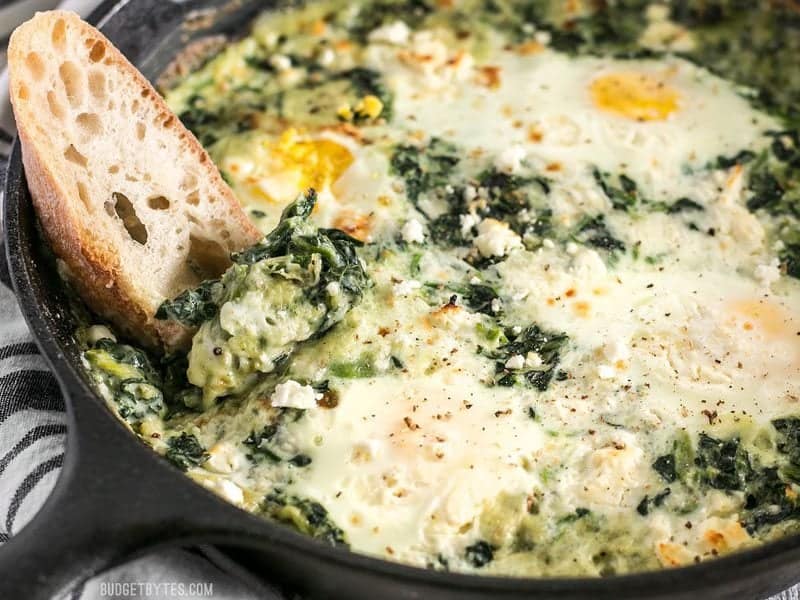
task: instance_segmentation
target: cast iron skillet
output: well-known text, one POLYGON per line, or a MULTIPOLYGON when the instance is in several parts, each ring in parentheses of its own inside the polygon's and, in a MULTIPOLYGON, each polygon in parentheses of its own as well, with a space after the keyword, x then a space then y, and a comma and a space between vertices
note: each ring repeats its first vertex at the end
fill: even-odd
MULTIPOLYGON (((66 401, 69 422, 65 464, 52 495, 34 520, 0 550, 0 600, 48 599, 92 575, 160 545, 212 543, 233 560, 264 580, 282 582, 316 598, 544 598, 612 600, 647 598, 761 598, 785 588, 800 579, 800 539, 794 537, 691 567, 609 578, 514 579, 467 576, 406 567, 332 548, 284 527, 240 511, 189 480, 130 434, 93 392, 79 364, 78 351, 72 337, 73 326, 56 276, 43 260, 17 142, 10 157, 7 174, 4 228, 6 254, 12 282, 29 327, 59 382, 66 401)), ((156 77, 190 36, 184 25, 188 11, 222 5, 220 0, 191 0, 177 4, 168 0, 107 0, 90 18, 148 77, 156 77)), ((212 28, 216 32, 235 31, 265 5, 257 2, 241 2, 219 13, 212 28)))

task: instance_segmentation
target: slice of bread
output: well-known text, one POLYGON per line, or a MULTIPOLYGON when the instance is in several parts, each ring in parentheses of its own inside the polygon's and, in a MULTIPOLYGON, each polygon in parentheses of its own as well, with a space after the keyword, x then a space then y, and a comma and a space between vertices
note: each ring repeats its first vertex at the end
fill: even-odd
POLYGON ((27 181, 43 230, 57 256, 65 263, 69 279, 87 304, 126 334, 152 347, 171 349, 187 345, 191 332, 177 324, 153 319, 159 304, 207 278, 218 276, 229 264, 229 253, 245 249, 261 238, 205 151, 171 111, 153 87, 100 32, 70 12, 54 11, 39 13, 15 31, 9 42, 10 93, 20 137, 27 181))

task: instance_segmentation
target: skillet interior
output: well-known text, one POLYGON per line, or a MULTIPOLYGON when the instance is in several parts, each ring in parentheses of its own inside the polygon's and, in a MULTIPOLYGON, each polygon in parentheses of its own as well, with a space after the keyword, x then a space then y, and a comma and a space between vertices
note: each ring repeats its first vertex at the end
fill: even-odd
MULTIPOLYGON (((277 578, 321 597, 492 597, 635 598, 693 598, 702 593, 710 598, 762 597, 794 582, 800 561, 798 537, 785 538, 771 544, 692 567, 602 579, 504 579, 431 572, 393 564, 329 548, 285 528, 244 515, 232 520, 234 509, 172 471, 135 440, 102 405, 102 401, 90 390, 80 365, 78 349, 71 336, 75 326, 57 278, 41 250, 28 193, 24 182, 18 145, 10 159, 5 209, 6 244, 13 280, 24 313, 38 343, 54 369, 71 406, 70 449, 60 485, 86 462, 86 453, 102 449, 112 458, 102 465, 104 469, 120 469, 113 459, 118 447, 137 448, 132 455, 146 464, 144 481, 156 483, 146 473, 167 473, 174 482, 157 491, 159 496, 191 490, 182 507, 187 526, 186 531, 206 532, 209 520, 217 519, 221 531, 212 536, 229 556, 265 578, 277 578), (89 428, 101 424, 104 438, 89 443, 89 428), (75 413, 90 414, 96 417, 75 422, 75 413), (246 530, 261 540, 236 538, 246 530), (242 539, 247 548, 232 546, 233 539, 242 539), (195 513, 206 511, 201 520, 195 513)), ((189 39, 208 30, 189 33, 182 26, 189 10, 223 5, 215 0, 177 4, 152 0, 109 0, 93 16, 105 32, 148 77, 155 78, 189 39)), ((235 32, 263 6, 257 2, 226 4, 210 31, 235 32)))

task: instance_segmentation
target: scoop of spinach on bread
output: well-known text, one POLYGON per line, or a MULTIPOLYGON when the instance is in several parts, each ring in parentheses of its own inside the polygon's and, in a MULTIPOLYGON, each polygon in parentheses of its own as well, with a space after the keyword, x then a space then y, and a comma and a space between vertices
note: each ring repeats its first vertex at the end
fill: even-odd
POLYGON ((317 199, 314 189, 301 195, 283 211, 278 226, 259 243, 232 256, 233 264, 220 279, 210 280, 163 303, 156 313, 156 319, 171 319, 191 327, 198 327, 188 357, 187 381, 202 390, 202 407, 209 408, 221 397, 246 392, 258 380, 259 375, 272 372, 291 354, 298 344, 323 334, 342 319, 353 306, 359 302, 368 283, 368 277, 355 248, 363 244, 340 230, 319 228, 308 221, 317 199))

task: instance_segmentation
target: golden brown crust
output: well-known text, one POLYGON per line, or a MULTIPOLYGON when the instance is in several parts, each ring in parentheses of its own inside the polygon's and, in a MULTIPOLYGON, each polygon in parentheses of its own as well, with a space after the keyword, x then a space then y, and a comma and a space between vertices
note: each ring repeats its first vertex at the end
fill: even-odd
MULTIPOLYGON (((133 276, 143 265, 130 265, 131 255, 126 254, 119 239, 121 228, 108 225, 110 217, 86 206, 87 202, 76 189, 80 186, 63 156, 61 148, 57 148, 37 116, 48 109, 44 102, 32 100, 37 65, 32 63, 31 55, 42 56, 41 44, 44 30, 54 45, 59 41, 54 31, 62 21, 73 31, 78 31, 87 49, 85 61, 88 65, 90 53, 96 49, 101 59, 92 68, 99 66, 109 75, 131 78, 140 92, 136 101, 149 104, 157 116, 154 120, 157 126, 176 138, 182 151, 196 158, 198 172, 217 207, 222 206, 223 224, 228 232, 223 246, 226 252, 238 251, 258 241, 261 235, 251 223, 205 151, 174 115, 151 85, 102 34, 72 13, 53 11, 38 14, 15 31, 9 43, 10 93, 21 140, 25 170, 34 205, 46 236, 55 253, 66 265, 76 290, 93 310, 116 325, 124 333, 150 346, 172 348, 186 345, 192 333, 176 323, 154 320, 154 313, 166 294, 174 296, 186 287, 187 277, 176 273, 176 281, 149 285, 133 276)), ((111 188, 102 190, 108 198, 115 190, 111 188)), ((169 165, 170 156, 158 157, 169 165)), ((93 186, 97 184, 97 178, 91 176, 93 186)), ((180 164, 177 156, 173 164, 180 164)))

